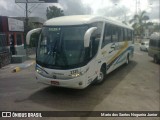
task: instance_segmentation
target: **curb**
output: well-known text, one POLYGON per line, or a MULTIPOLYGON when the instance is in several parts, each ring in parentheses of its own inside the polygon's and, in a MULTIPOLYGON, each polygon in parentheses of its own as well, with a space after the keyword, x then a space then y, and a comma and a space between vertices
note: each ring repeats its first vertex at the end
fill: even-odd
POLYGON ((21 70, 20 67, 15 67, 12 71, 13 73, 18 72, 21 70))
POLYGON ((36 63, 35 62, 34 60, 33 62, 32 62, 25 67, 26 68, 31 66, 36 63))
POLYGON ((12 71, 13 73, 21 71, 21 70, 31 66, 35 64, 35 61, 32 62, 24 66, 19 67, 15 67, 12 71))

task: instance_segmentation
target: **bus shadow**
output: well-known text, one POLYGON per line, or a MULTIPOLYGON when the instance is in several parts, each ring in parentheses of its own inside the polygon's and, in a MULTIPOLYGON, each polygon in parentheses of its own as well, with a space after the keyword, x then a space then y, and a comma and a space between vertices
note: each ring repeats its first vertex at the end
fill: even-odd
POLYGON ((107 97, 111 92, 125 77, 128 74, 132 71, 137 64, 135 61, 131 61, 129 65, 127 66, 122 66, 108 75, 107 76, 107 77, 103 84, 99 85, 91 85, 85 89, 81 90, 71 89, 54 87, 52 86, 47 87, 36 92, 29 96, 30 97, 26 100, 30 100, 37 104, 39 104, 43 106, 48 107, 54 110, 71 111, 91 111, 107 97))

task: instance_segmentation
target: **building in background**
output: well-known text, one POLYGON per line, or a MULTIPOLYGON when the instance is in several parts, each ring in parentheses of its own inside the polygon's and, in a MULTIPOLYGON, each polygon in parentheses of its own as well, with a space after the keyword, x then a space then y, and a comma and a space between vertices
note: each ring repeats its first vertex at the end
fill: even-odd
POLYGON ((6 36, 6 40, 7 46, 12 55, 22 55, 26 54, 25 50, 24 49, 24 22, 19 20, 15 19, 5 16, 0 16, 0 33, 5 35, 6 36))
POLYGON ((5 16, 0 16, 0 67, 2 67, 10 63, 11 61, 11 57, 13 57, 15 55, 26 55, 26 52, 24 48, 24 22, 19 20, 15 19, 5 16))
MULTIPOLYGON (((46 20, 42 18, 36 17, 30 17, 28 18, 29 20, 29 28, 33 29, 34 28, 39 28, 43 26, 43 24, 46 20)), ((27 18, 24 17, 12 17, 12 18, 23 21, 25 24, 25 19, 27 18)))

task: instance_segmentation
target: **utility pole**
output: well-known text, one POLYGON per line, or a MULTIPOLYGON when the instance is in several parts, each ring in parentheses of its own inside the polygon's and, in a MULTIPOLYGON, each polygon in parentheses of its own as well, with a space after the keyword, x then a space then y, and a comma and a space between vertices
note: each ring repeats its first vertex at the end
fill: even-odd
MULTIPOLYGON (((26 6, 25 10, 26 14, 25 23, 25 31, 24 29, 25 33, 25 37, 28 31, 28 0, 26 0, 26 4, 25 8, 26 6)), ((26 45, 26 41, 24 41, 24 48, 26 49, 27 48, 26 45)))
POLYGON ((28 0, 26 0, 26 26, 25 31, 28 32, 28 0))

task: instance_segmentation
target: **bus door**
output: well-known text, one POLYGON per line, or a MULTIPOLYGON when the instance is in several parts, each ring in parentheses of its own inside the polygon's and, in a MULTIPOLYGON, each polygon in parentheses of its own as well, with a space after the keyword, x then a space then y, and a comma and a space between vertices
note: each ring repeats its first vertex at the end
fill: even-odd
POLYGON ((116 28, 112 25, 106 24, 105 26, 104 39, 103 37, 102 48, 102 52, 103 58, 107 59, 106 60, 107 66, 107 73, 113 70, 114 68, 114 63, 117 57, 119 47, 118 38, 118 34, 115 30, 116 28))
POLYGON ((111 63, 111 69, 113 69, 113 70, 117 68, 120 64, 119 62, 118 62, 121 56, 120 43, 119 44, 120 35, 120 31, 121 29, 120 28, 116 26, 112 26, 112 42, 111 47, 114 51, 114 52, 111 56, 111 58, 109 62, 110 65, 111 63))

